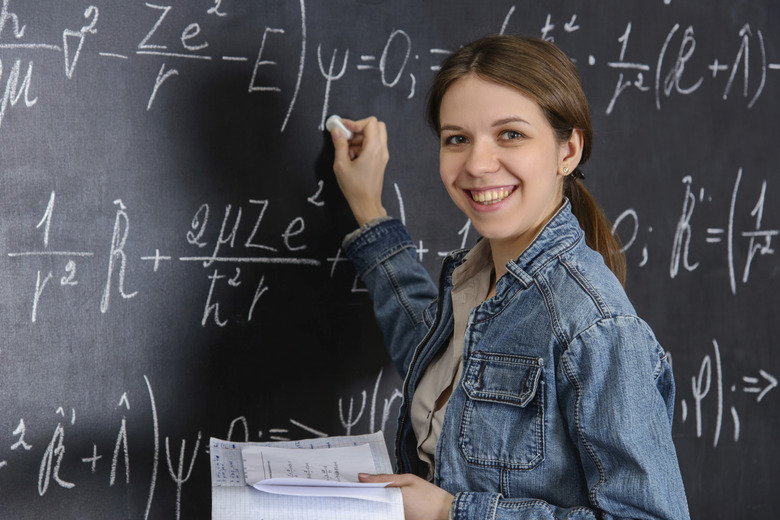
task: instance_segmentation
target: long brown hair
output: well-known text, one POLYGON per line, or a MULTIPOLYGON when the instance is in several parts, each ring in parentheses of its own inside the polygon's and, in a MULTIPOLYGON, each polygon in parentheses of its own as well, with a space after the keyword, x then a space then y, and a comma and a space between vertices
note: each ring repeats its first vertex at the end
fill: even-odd
MULTIPOLYGON (((552 43, 538 38, 523 36, 495 35, 477 40, 457 50, 445 60, 434 80, 428 101, 428 119, 435 131, 440 134, 440 107, 445 92, 455 81, 469 74, 518 90, 539 105, 557 136, 563 142, 570 138, 574 129, 582 131, 583 145, 580 165, 588 161, 592 146, 592 131, 589 106, 577 69, 567 55, 552 43)), ((612 232, 612 226, 603 211, 581 181, 582 176, 579 168, 564 178, 564 194, 571 202, 572 211, 584 231, 587 244, 602 255, 606 264, 624 285, 626 266, 619 239, 612 232)))

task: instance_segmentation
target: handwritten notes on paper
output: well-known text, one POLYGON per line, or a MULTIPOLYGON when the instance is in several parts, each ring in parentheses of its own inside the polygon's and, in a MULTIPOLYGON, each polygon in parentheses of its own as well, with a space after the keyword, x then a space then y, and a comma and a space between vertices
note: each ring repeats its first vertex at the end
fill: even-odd
POLYGON ((358 473, 376 473, 369 444, 360 445, 322 450, 305 450, 267 446, 245 446, 241 450, 247 484, 259 490, 270 493, 304 496, 335 496, 390 502, 390 496, 384 488, 387 484, 373 484, 359 483, 358 473))
POLYGON ((338 518, 403 519, 403 509, 400 492, 397 488, 387 488, 382 484, 362 484, 358 482, 358 473, 392 473, 382 432, 368 435, 324 438, 304 441, 265 444, 231 442, 212 438, 210 444, 212 479, 212 519, 231 518, 249 518, 259 514, 275 518, 301 518, 315 513, 318 518, 338 518))

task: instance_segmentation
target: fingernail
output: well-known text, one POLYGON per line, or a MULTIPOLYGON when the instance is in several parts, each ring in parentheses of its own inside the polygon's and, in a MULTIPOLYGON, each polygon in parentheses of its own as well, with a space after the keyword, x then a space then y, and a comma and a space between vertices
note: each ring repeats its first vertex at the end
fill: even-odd
POLYGON ((341 134, 340 130, 336 129, 334 129, 334 130, 332 133, 332 138, 333 140, 337 140, 341 138, 341 134))

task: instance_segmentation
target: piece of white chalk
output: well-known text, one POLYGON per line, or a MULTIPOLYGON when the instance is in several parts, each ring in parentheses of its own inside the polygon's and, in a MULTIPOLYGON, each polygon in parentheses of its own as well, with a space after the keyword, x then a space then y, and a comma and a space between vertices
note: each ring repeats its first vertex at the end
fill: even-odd
POLYGON ((325 126, 328 131, 331 132, 336 128, 342 131, 348 141, 353 137, 353 133, 344 125, 340 116, 334 114, 329 117, 326 121, 325 126))

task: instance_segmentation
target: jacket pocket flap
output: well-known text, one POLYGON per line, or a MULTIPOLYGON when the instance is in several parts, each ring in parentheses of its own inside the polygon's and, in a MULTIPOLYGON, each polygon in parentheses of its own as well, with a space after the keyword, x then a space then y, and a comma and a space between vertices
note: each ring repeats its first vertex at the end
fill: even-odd
POLYGON ((512 355, 488 353, 477 351, 471 357, 464 372, 463 381, 463 387, 469 397, 476 400, 494 401, 522 407, 527 406, 536 393, 541 376, 542 362, 541 358, 535 358, 512 355))

